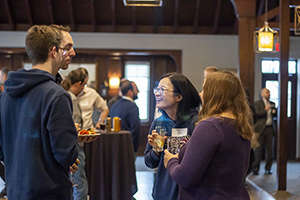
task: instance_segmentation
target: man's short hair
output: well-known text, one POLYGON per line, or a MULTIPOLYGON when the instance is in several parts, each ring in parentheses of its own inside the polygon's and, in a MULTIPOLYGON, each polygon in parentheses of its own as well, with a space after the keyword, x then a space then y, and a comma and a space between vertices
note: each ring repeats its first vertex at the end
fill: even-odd
POLYGON ((206 71, 210 73, 219 71, 217 67, 213 66, 209 66, 205 68, 204 71, 206 71))
POLYGON ((48 58, 48 53, 53 49, 51 48, 56 47, 58 52, 58 48, 61 43, 62 37, 62 31, 67 31, 71 30, 67 27, 66 27, 55 25, 45 26, 47 25, 33 25, 28 31, 25 42, 25 47, 27 54, 33 65, 45 63, 48 58))
POLYGON ((131 81, 127 80, 126 80, 122 82, 120 86, 123 97, 124 96, 129 92, 127 91, 132 90, 133 92, 133 87, 131 83, 131 81))

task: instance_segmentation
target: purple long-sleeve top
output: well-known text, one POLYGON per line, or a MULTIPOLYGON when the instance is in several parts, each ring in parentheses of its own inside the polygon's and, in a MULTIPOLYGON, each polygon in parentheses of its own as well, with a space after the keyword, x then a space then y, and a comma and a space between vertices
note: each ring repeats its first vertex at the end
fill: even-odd
POLYGON ((192 199, 207 200, 227 199, 234 200, 249 200, 249 195, 243 183, 248 167, 250 151, 250 141, 242 138, 237 132, 234 126, 234 120, 227 118, 218 118, 212 117, 201 122, 197 125, 188 143, 181 148, 178 158, 171 158, 168 164, 167 168, 173 180, 179 184, 179 199, 182 200, 192 199))

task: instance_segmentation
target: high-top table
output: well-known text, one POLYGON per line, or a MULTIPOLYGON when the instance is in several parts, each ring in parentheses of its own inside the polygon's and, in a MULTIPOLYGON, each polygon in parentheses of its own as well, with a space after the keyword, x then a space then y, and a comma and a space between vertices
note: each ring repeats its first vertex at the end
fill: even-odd
POLYGON ((90 143, 85 143, 86 167, 86 171, 89 187, 89 192, 90 200, 131 200, 132 196, 137 192, 137 187, 135 169, 135 163, 132 139, 130 131, 121 131, 117 132, 112 132, 102 133, 97 140, 90 143))

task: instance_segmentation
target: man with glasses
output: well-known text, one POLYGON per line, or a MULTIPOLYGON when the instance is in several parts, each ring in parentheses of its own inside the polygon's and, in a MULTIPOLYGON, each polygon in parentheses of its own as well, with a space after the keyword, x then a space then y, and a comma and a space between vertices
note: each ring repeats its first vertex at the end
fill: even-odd
POLYGON ((69 171, 77 170, 77 157, 78 153, 77 142, 78 134, 72 118, 72 104, 70 96, 64 89, 55 83, 55 77, 59 69, 67 69, 72 57, 76 55, 73 46, 73 41, 68 28, 56 25, 46 26, 45 25, 39 26, 35 25, 28 30, 25 49, 33 66, 31 70, 19 69, 18 71, 9 73, 8 79, 5 82, 5 88, 0 97, 0 160, 5 162, 5 176, 7 183, 8 199, 59 199, 72 200, 72 184, 69 177, 69 171))

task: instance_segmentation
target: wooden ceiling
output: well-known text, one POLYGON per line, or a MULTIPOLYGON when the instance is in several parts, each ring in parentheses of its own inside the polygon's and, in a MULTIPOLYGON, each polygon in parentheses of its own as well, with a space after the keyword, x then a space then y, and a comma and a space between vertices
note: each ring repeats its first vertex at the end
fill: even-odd
MULTIPOLYGON (((0 31, 4 30, 15 31, 27 31, 32 25, 51 24, 69 25, 73 32, 101 32, 106 33, 110 32, 119 33, 152 33, 175 34, 238 34, 238 20, 236 16, 235 5, 234 0, 163 0, 163 7, 134 7, 124 6, 123 0, 0 0, 0 31)), ((268 18, 269 23, 272 28, 278 28, 279 0, 268 0, 268 18)), ((256 0, 256 6, 257 28, 263 25, 265 9, 265 0, 256 0)), ((291 27, 294 19, 294 9, 291 7, 291 27)), ((289 0, 293 2, 298 0, 289 0)))

